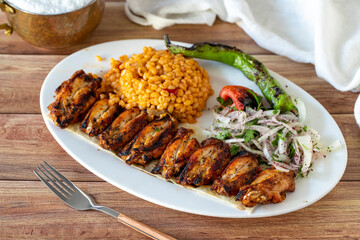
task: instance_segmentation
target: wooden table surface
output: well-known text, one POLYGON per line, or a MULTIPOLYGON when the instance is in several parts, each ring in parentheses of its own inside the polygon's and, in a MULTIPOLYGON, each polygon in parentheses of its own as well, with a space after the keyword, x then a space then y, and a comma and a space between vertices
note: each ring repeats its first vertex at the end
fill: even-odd
MULTIPOLYGON (((284 239, 305 238, 312 239, 335 238, 355 239, 360 237, 360 132, 353 115, 353 106, 358 94, 350 92, 339 92, 325 81, 317 77, 313 65, 294 62, 284 57, 278 56, 260 47, 238 26, 217 20, 212 27, 204 25, 176 25, 159 31, 132 23, 124 15, 124 2, 110 1, 106 3, 105 15, 99 27, 86 42, 66 50, 57 51, 38 48, 26 43, 15 34, 10 37, 0 33, 0 199, 0 239, 138 239, 146 239, 142 235, 117 222, 113 218, 96 211, 79 212, 70 208, 64 204, 40 182, 32 172, 42 161, 46 160, 67 176, 85 191, 89 193, 100 203, 118 210, 131 217, 179 239, 215 239, 270 238, 284 239), (289 79, 312 95, 329 111, 340 127, 345 137, 348 150, 348 164, 344 175, 336 187, 322 199, 305 209, 279 216, 255 219, 231 219, 200 216, 173 210, 145 201, 115 187, 94 175, 69 156, 51 136, 42 119, 39 106, 39 92, 44 79, 50 70, 61 60, 75 51, 102 42, 124 39, 161 39, 166 32, 174 40, 188 42, 206 41, 234 45, 253 55, 260 60, 269 68, 289 79)), ((0 14, 0 23, 5 22, 4 14, 0 14)))

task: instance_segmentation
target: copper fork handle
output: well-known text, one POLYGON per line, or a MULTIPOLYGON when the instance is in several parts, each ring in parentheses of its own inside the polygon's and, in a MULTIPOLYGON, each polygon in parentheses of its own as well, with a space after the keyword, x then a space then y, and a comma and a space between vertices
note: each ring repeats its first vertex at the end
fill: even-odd
POLYGON ((150 227, 143 223, 137 221, 123 214, 119 214, 118 219, 118 221, 135 230, 153 239, 162 240, 176 240, 176 239, 155 229, 150 227))

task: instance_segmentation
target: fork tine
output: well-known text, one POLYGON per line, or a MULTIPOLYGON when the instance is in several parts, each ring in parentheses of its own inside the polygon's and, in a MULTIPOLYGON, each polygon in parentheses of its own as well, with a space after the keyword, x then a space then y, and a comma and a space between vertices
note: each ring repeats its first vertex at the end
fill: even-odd
POLYGON ((58 196, 61 200, 66 201, 67 198, 66 198, 55 188, 50 184, 42 177, 41 176, 35 169, 34 171, 33 171, 38 178, 51 190, 58 196))
POLYGON ((61 191, 64 196, 68 198, 72 195, 67 192, 62 188, 52 179, 40 168, 38 166, 37 170, 41 171, 47 178, 47 179, 51 181, 56 188, 61 191))
POLYGON ((52 176, 54 180, 60 184, 63 188, 65 188, 66 191, 70 193, 75 192, 67 186, 62 182, 55 176, 45 167, 41 164, 40 165, 46 172, 52 176))
POLYGON ((76 191, 78 188, 68 179, 59 172, 49 164, 45 161, 43 162, 55 173, 70 187, 74 190, 72 191, 76 191))

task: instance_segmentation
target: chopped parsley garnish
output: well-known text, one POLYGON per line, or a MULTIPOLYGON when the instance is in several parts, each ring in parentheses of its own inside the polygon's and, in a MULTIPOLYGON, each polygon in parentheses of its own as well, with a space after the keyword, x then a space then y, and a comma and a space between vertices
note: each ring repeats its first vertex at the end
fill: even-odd
POLYGON ((233 145, 230 149, 230 153, 233 155, 235 155, 239 152, 240 148, 239 146, 235 145, 233 145))
POLYGON ((282 130, 280 130, 277 132, 277 136, 275 140, 270 143, 275 147, 279 146, 278 145, 279 139, 284 140, 282 141, 286 141, 286 137, 284 137, 281 133, 282 130))
POLYGON ((217 97, 216 99, 221 105, 225 107, 231 105, 233 102, 231 98, 227 98, 224 102, 224 99, 221 97, 217 97))
POLYGON ((245 133, 244 138, 244 142, 246 143, 255 138, 257 134, 257 132, 253 130, 249 129, 250 130, 246 130, 245 133))
POLYGON ((302 164, 298 169, 298 173, 297 173, 299 176, 304 177, 303 173, 302 172, 302 166, 303 168, 302 164))
POLYGON ((270 143, 275 147, 279 146, 278 145, 279 138, 278 137, 273 141, 270 143))
POLYGON ((253 92, 253 91, 249 89, 248 91, 254 98, 257 103, 257 107, 256 110, 259 110, 262 106, 261 102, 263 98, 264 97, 259 96, 253 92))
POLYGON ((284 141, 286 141, 286 139, 281 133, 277 132, 277 136, 280 137, 278 138, 284 141))
POLYGON ((258 123, 258 119, 255 119, 246 123, 244 124, 247 126, 256 125, 258 123))
POLYGON ((289 157, 290 159, 293 158, 293 157, 295 153, 295 149, 294 144, 292 141, 289 145, 290 153, 289 152, 289 157))
POLYGON ((277 159, 279 158, 279 156, 275 154, 272 156, 272 160, 276 162, 279 162, 284 163, 284 161, 282 160, 277 159))
POLYGON ((286 133, 288 134, 285 135, 286 138, 289 138, 291 136, 291 132, 290 131, 286 133))
POLYGON ((302 145, 306 150, 310 150, 303 144, 302 145))
POLYGON ((245 143, 246 143, 257 137, 259 135, 257 131, 250 129, 245 129, 243 133, 240 135, 233 136, 236 138, 243 138, 245 143))
POLYGON ((156 127, 154 127, 155 132, 156 131, 159 131, 160 129, 156 127))
POLYGON ((229 130, 225 130, 221 132, 214 137, 221 140, 225 140, 231 137, 232 135, 227 131, 229 130))

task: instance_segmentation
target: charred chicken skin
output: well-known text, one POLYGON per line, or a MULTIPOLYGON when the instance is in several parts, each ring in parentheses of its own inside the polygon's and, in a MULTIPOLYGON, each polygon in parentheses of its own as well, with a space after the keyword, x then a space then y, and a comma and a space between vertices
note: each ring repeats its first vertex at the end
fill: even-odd
POLYGON ((248 153, 245 153, 240 155, 235 156, 227 166, 223 172, 220 178, 216 179, 213 184, 211 189, 221 195, 230 196, 235 196, 239 192, 239 188, 249 183, 261 170, 258 163, 257 159, 252 155, 248 153))
POLYGON ((48 106, 48 110, 50 111, 50 115, 54 123, 61 128, 66 128, 68 125, 79 122, 83 119, 87 112, 97 100, 99 97, 97 90, 100 87, 102 79, 100 78, 95 78, 90 74, 85 74, 84 70, 79 70, 74 73, 72 77, 68 80, 63 82, 55 91, 56 95, 56 99, 53 103, 48 106))
POLYGON ((162 154, 161 158, 158 163, 152 171, 153 174, 161 173, 165 179, 170 179, 170 178, 178 175, 183 168, 184 168, 193 152, 198 149, 200 145, 197 139, 191 137, 194 135, 195 131, 191 129, 179 128, 173 140, 169 144, 166 148, 164 153, 162 154))
POLYGON ((146 113, 142 111, 137 108, 132 108, 121 113, 104 132, 99 135, 99 140, 100 146, 106 149, 111 150, 115 150, 123 147, 134 138, 136 134, 146 126, 148 122, 147 119, 148 117, 146 113))
POLYGON ((136 163, 144 166, 152 160, 158 158, 160 158, 166 147, 171 140, 174 136, 177 130, 177 121, 168 115, 160 119, 155 120, 147 125, 139 132, 131 142, 127 144, 121 152, 119 152, 119 156, 125 160, 127 164, 131 164, 136 163))
POLYGON ((80 126, 80 130, 84 131, 86 133, 91 137, 96 136, 105 130, 113 121, 117 116, 119 113, 121 109, 119 105, 114 105, 110 106, 109 101, 109 99, 101 99, 103 100, 98 100, 93 106, 87 114, 80 126))
POLYGON ((201 144, 201 147, 192 154, 187 164, 177 179, 178 183, 185 185, 191 185, 197 187, 201 185, 206 185, 211 183, 220 176, 222 172, 229 162, 231 157, 229 145, 225 143, 218 139, 212 138, 204 140, 201 144))
POLYGON ((241 188, 237 196, 236 195, 236 200, 240 201, 247 207, 251 207, 255 206, 259 204, 278 203, 283 201, 286 197, 286 191, 295 191, 295 183, 294 178, 295 174, 293 171, 285 172, 277 170, 273 166, 272 168, 262 171, 250 185, 245 186, 241 188))

